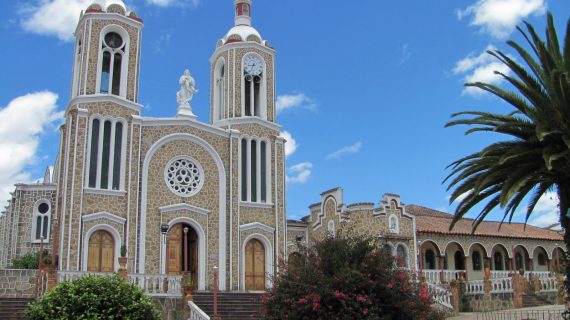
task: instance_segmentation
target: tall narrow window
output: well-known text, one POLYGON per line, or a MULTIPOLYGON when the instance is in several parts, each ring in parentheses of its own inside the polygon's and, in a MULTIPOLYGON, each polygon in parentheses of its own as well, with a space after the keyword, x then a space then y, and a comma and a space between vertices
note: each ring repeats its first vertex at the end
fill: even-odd
POLYGON ((433 250, 431 249, 427 249, 425 253, 425 269, 436 269, 435 260, 435 255, 433 250))
POLYGON ((271 158, 267 141, 243 138, 240 143, 241 155, 240 160, 241 180, 240 184, 241 188, 241 201, 256 202, 265 203, 269 202, 271 189, 270 188, 270 167, 269 165, 271 158))
POLYGON ((81 66, 82 43, 82 41, 81 36, 80 36, 77 41, 75 60, 73 68, 73 81, 72 94, 73 96, 77 96, 79 91, 79 82, 81 66))
POLYGON ((257 202, 257 170, 258 166, 257 159, 257 141, 253 140, 251 142, 251 201, 253 202, 257 202))
POLYGON ((499 252, 495 252, 494 255, 494 264, 495 270, 504 270, 503 265, 503 258, 501 253, 499 252))
POLYGON ((262 96, 263 70, 263 62, 260 57, 254 54, 249 54, 244 59, 244 110, 245 116, 256 116, 261 117, 263 105, 262 96))
POLYGON ((267 167, 266 169, 267 164, 266 143, 265 141, 261 141, 260 144, 260 156, 261 164, 260 162, 261 181, 261 192, 260 196, 261 198, 261 202, 267 202, 267 189, 266 191, 267 185, 267 167))
POLYGON ((120 190, 122 189, 122 170, 124 138, 124 134, 125 126, 123 122, 110 119, 102 121, 96 118, 91 121, 91 132, 89 156, 89 160, 87 186, 90 188, 120 190))
POLYGON ((472 266, 473 270, 478 271, 482 270, 481 257, 481 253, 480 255, 479 251, 474 251, 472 255, 472 266))
POLYGON ((397 246, 396 253, 398 265, 399 267, 406 268, 409 266, 407 246, 400 244, 397 246))
POLYGON ((224 118, 225 102, 225 66, 222 59, 216 64, 216 73, 214 93, 215 93, 214 98, 214 112, 213 116, 215 121, 220 120, 224 118))
POLYGON ((103 38, 102 49, 101 47, 102 53, 101 70, 99 88, 99 93, 110 93, 114 95, 121 95, 121 90, 123 62, 123 56, 125 55, 126 43, 118 33, 114 32, 108 32, 103 38))
POLYGON ((41 200, 34 205, 33 213, 34 217, 33 221, 32 232, 32 241, 38 241, 49 242, 49 229, 51 210, 51 206, 49 201, 45 200, 41 200))

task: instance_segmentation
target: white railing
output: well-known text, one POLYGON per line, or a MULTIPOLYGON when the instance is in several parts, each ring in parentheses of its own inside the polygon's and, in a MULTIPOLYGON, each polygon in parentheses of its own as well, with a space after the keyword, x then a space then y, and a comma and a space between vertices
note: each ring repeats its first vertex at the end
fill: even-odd
POLYGON ((540 290, 544 292, 554 292, 558 291, 557 283, 557 279, 552 277, 551 277, 544 279, 539 277, 541 286, 540 290))
POLYGON ((533 274, 531 275, 537 276, 541 279, 546 279, 550 278, 554 276, 554 273, 547 271, 543 271, 539 272, 535 271, 527 271, 526 273, 525 271, 525 276, 529 277, 528 276, 528 274, 533 274))
POLYGON ((177 297, 182 296, 181 283, 182 276, 153 275, 151 274, 128 274, 129 282, 136 285, 145 292, 148 296, 162 296, 177 297))
POLYGON ((492 270, 491 273, 491 279, 495 279, 510 278, 513 271, 503 270, 498 271, 496 270, 492 270))
POLYGON ((37 283, 37 297, 41 297, 47 290, 48 281, 49 277, 49 273, 47 272, 40 272, 37 283))
MULTIPOLYGON (((178 297, 182 296, 181 283, 182 276, 153 275, 151 274, 129 274, 128 276, 129 282, 137 286, 145 292, 149 296, 157 296, 178 297)), ((58 274, 58 282, 70 280, 69 281, 74 280, 82 276, 87 275, 112 276, 115 273, 93 272, 60 271, 58 274)))
POLYGON ((428 294, 433 298, 434 302, 451 309, 453 308, 451 302, 451 294, 450 290, 443 288, 438 285, 431 283, 427 283, 427 286, 428 294))
POLYGON ((190 320, 210 320, 210 317, 203 311, 192 301, 188 301, 188 305, 190 310, 190 320))
POLYGON ((491 293, 508 293, 513 292, 512 279, 513 278, 500 278, 498 279, 491 279, 491 293))
POLYGON ((425 277, 426 282, 430 283, 434 283, 439 284, 440 282, 440 270, 435 270, 425 269, 421 272, 423 272, 423 276, 425 277))
POLYGON ((468 281, 466 284, 466 289, 465 294, 468 295, 479 294, 483 294, 484 292, 484 281, 482 280, 471 280, 473 281, 468 281))
POLYGON ((462 278, 462 274, 466 273, 465 272, 465 270, 443 270, 444 277, 444 281, 447 282, 448 282, 460 279, 462 278))

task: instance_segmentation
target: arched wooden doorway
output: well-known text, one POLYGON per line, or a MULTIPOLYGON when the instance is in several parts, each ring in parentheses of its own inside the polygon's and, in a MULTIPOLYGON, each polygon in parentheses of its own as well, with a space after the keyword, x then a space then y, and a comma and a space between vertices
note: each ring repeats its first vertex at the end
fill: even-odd
POLYGON ((179 274, 189 272, 194 283, 197 283, 198 279, 197 275, 198 269, 198 237, 196 232, 190 225, 183 223, 178 223, 171 227, 167 234, 166 255, 166 268, 167 274, 179 274))
POLYGON ((253 239, 247 242, 245 250, 245 290, 265 290, 265 249, 263 245, 258 239, 253 239))
POLYGON ((88 254, 87 271, 94 272, 111 272, 115 271, 114 268, 115 255, 114 257, 115 243, 113 236, 108 232, 104 230, 98 230, 93 233, 89 239, 88 250, 88 254))

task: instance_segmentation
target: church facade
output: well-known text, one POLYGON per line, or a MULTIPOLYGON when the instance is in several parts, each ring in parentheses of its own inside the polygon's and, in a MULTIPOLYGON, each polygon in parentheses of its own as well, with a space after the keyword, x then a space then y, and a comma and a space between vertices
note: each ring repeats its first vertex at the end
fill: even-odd
POLYGON ((44 248, 49 251, 59 273, 112 272, 119 268, 118 257, 124 253, 128 259, 127 271, 131 275, 176 276, 189 273, 198 290, 213 289, 215 271, 219 276, 219 288, 226 291, 263 290, 270 287, 271 276, 278 271, 279 264, 295 253, 298 244, 308 246, 339 231, 379 237, 391 250, 398 267, 421 272, 432 282, 441 283, 463 277, 481 279, 486 265, 499 277, 515 270, 550 272, 561 269, 562 237, 557 231, 535 228, 527 236, 522 225, 508 233, 490 230, 498 225, 483 223, 486 232, 471 234, 469 230, 449 231, 450 216, 427 208, 404 205, 398 195, 387 194, 377 203, 344 204, 342 189, 336 188, 323 192, 318 203, 309 206, 310 215, 299 221, 287 220, 285 209, 285 142, 276 118, 275 51, 251 25, 251 0, 235 0, 235 25, 217 43, 210 59, 210 122, 199 122, 191 109, 192 96, 196 91, 191 73, 186 70, 179 80, 178 111, 174 118, 146 118, 138 101, 140 55, 143 21, 119 0, 106 0, 104 5, 92 4, 82 14, 76 29, 71 94, 61 129, 56 164, 48 169, 42 182, 33 184, 18 184, 0 220, 0 268, 9 268, 16 257, 44 248))

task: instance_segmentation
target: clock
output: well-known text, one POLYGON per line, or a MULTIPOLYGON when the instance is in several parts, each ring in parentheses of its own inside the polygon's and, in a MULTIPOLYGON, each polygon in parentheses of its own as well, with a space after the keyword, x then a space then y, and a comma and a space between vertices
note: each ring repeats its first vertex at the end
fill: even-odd
POLYGON ((244 63, 244 69, 247 75, 258 76, 262 73, 263 69, 262 62, 260 58, 254 55, 250 55, 245 58, 244 63))

